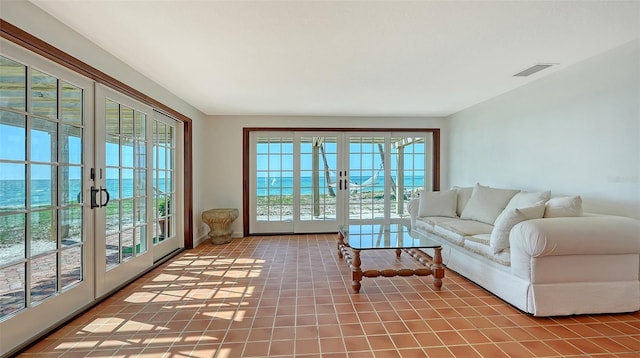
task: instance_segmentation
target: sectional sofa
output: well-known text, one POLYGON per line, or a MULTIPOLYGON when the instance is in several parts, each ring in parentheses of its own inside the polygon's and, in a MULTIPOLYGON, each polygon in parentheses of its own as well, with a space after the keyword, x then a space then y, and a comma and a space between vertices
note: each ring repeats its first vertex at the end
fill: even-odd
POLYGON ((640 221, 628 217, 589 214, 583 213, 581 196, 551 198, 550 192, 524 192, 517 190, 492 188, 478 184, 472 187, 435 192, 423 191, 408 204, 413 234, 430 237, 442 244, 444 264, 519 309, 537 316, 630 312, 640 310, 640 221))

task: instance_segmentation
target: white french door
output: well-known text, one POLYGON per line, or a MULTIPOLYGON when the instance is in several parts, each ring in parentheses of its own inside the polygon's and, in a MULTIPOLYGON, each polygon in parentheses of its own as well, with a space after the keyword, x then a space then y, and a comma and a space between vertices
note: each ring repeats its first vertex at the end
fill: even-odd
POLYGON ((182 148, 176 144, 182 135, 181 126, 173 119, 102 85, 96 85, 96 121, 102 125, 96 127, 96 166, 93 173, 92 202, 96 217, 96 296, 100 297, 152 266, 154 262, 183 245, 184 241, 178 233, 182 232, 183 224, 176 214, 182 211, 182 201, 176 191, 183 186, 176 173, 179 166, 175 159, 182 152, 182 148))
POLYGON ((433 136, 431 132, 390 132, 385 133, 375 132, 371 133, 345 133, 348 151, 345 155, 347 172, 345 179, 349 194, 345 204, 347 208, 349 221, 356 222, 364 222, 387 223, 401 220, 409 215, 406 207, 411 197, 416 197, 418 191, 424 189, 431 190, 433 186, 433 136))
POLYGON ((350 222, 368 222, 385 223, 402 220, 408 217, 406 206, 408 199, 422 188, 432 189, 433 141, 431 132, 370 132, 264 132, 256 131, 250 133, 250 214, 249 233, 287 233, 332 232, 340 225, 350 222))
POLYGON ((4 355, 8 350, 76 312, 94 300, 94 217, 87 201, 90 195, 89 173, 94 164, 93 139, 93 82, 85 78, 32 54, 10 42, 0 39, 0 323, 0 355, 4 355))
POLYGON ((183 157, 183 141, 177 140, 183 137, 183 127, 176 120, 154 110, 152 120, 151 133, 151 142, 152 162, 151 175, 147 174, 151 178, 152 194, 153 200, 152 204, 153 222, 151 226, 154 262, 179 248, 184 247, 184 241, 182 235, 184 224, 177 214, 184 212, 181 197, 177 194, 183 192, 183 176, 177 175, 183 167, 176 159, 183 157))
POLYGON ((100 297, 153 265, 153 255, 149 253, 150 243, 150 228, 153 221, 151 208, 152 198, 147 180, 153 157, 149 156, 152 109, 102 85, 96 85, 96 130, 96 160, 95 167, 90 175, 93 182, 91 189, 91 202, 96 218, 96 296, 100 297))
POLYGON ((294 169, 293 224, 293 232, 300 233, 321 232, 334 231, 344 215, 345 206, 340 204, 344 201, 345 191, 338 185, 339 170, 342 166, 342 159, 339 154, 344 151, 342 135, 338 133, 324 132, 299 132, 295 134, 293 163, 294 169))

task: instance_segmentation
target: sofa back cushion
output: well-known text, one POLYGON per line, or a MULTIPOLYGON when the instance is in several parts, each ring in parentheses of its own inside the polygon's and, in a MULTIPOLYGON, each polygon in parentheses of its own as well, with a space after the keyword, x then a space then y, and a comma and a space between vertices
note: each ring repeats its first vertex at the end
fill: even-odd
POLYGON ((447 191, 438 191, 434 192, 426 191, 421 191, 419 199, 418 217, 440 216, 449 217, 457 217, 456 211, 457 201, 457 194, 455 190, 451 190, 447 191))
POLYGON ((478 221, 493 225, 496 219, 519 190, 502 189, 492 188, 478 184, 476 184, 469 200, 461 213, 460 218, 478 221))
POLYGON ((562 197, 551 198, 547 201, 545 210, 544 215, 545 218, 562 217, 577 217, 582 216, 583 212, 582 205, 582 200, 580 196, 566 196, 562 197))
MULTIPOLYGON (((533 206, 536 206, 541 203, 544 204, 550 199, 551 191, 541 191, 539 192, 519 192, 510 200, 505 209, 525 208, 533 206)), ((541 214, 540 218, 543 216, 541 214)))
POLYGON ((470 198, 473 191, 473 187, 462 187, 454 186, 453 188, 457 193, 457 203, 456 212, 459 217, 467 203, 470 198))
POLYGON ((495 221, 493 229, 491 233, 489 245, 495 255, 510 246, 509 241, 510 230, 517 224, 526 220, 542 218, 545 208, 545 202, 539 201, 536 205, 525 208, 505 208, 495 221))

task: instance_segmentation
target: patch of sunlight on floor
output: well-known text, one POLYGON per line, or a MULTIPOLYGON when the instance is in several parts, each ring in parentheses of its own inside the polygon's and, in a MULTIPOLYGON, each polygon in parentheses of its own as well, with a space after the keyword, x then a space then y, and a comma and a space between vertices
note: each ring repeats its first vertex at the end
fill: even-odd
POLYGON ((195 284, 198 286, 210 286, 217 289, 218 287, 219 286, 225 284, 225 281, 207 281, 203 282, 199 282, 195 284))
POLYGON ((100 325, 111 324, 120 323, 124 320, 123 319, 112 317, 106 317, 102 318, 97 318, 92 321, 89 325, 100 325))
POLYGON ((178 305, 178 304, 171 306, 166 306, 162 308, 173 309, 196 309, 208 307, 208 305, 204 303, 198 303, 196 304, 188 304, 178 305))
POLYGON ((255 275, 251 276, 251 272, 247 270, 228 270, 225 276, 225 277, 236 278, 258 277, 260 271, 258 271, 258 275, 255 275))
MULTIPOLYGON (((200 334, 194 333, 195 334, 184 336, 182 337, 181 342, 188 343, 197 342, 201 340, 202 338, 207 337, 200 334)), ((212 338, 214 340, 218 340, 218 338, 214 337, 209 337, 212 338)))
POLYGON ((145 339, 140 343, 148 345, 158 344, 169 343, 173 343, 176 339, 176 337, 151 337, 153 338, 147 338, 145 339))
POLYGON ((239 258, 235 260, 236 265, 237 264, 262 264, 266 262, 266 260, 258 259, 240 258, 239 258))
POLYGON ((200 280, 200 278, 194 277, 190 277, 183 275, 161 274, 158 275, 151 281, 156 282, 168 281, 171 282, 177 281, 196 280, 200 280))
POLYGON ((200 342, 206 342, 210 343, 212 342, 221 341, 221 339, 217 337, 205 335, 202 335, 198 336, 200 342))
POLYGON ((130 346, 131 344, 121 340, 116 340, 112 339, 110 340, 106 340, 99 344, 98 346, 102 348, 111 347, 117 347, 130 346))
POLYGON ((151 302, 154 297, 158 294, 146 292, 135 292, 125 299, 125 302, 136 303, 147 303, 151 302))
POLYGON ((217 358, 230 358, 231 356, 231 349, 229 348, 222 348, 218 350, 217 358))
POLYGON ((230 320, 234 319, 235 313, 235 311, 219 311, 215 313, 214 317, 217 318, 221 318, 223 319, 230 320))
POLYGON ((116 331, 120 332, 134 332, 155 331, 164 329, 168 329, 168 328, 155 325, 141 322, 133 321, 129 321, 125 323, 116 331))
POLYGON ((73 348, 74 349, 79 349, 94 348, 98 346, 100 342, 100 341, 95 340, 93 341, 85 341, 65 342, 61 343, 56 346, 56 349, 64 350, 73 348))
POLYGON ((165 290, 163 294, 159 294, 158 296, 154 298, 152 302, 163 302, 180 301, 185 299, 185 297, 184 297, 188 292, 188 290, 165 290))
POLYGON ((249 288, 237 288, 229 287, 231 288, 220 289, 213 297, 214 299, 227 298, 241 298, 251 294, 249 292, 248 294, 249 288))
POLYGON ((187 297, 197 299, 210 299, 213 295, 213 290, 211 289, 191 289, 189 293, 188 292, 187 297))
POLYGON ((211 276, 224 277, 227 270, 206 270, 208 271, 203 271, 202 274, 210 275, 211 276))

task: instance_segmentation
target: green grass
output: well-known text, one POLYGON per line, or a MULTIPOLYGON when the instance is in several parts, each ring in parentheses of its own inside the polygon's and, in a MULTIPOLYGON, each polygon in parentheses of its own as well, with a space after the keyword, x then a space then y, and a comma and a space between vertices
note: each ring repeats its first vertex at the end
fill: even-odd
MULTIPOLYGON (((0 248, 11 246, 16 242, 23 242, 26 231, 26 227, 29 226, 32 240, 41 240, 52 241, 51 235, 55 232, 56 223, 52 221, 53 210, 52 207, 38 207, 31 211, 28 219, 24 212, 18 213, 11 211, 0 212, 0 248)), ((115 205, 116 201, 106 207, 106 214, 107 218, 118 218, 120 211, 120 206, 122 207, 121 213, 133 213, 133 200, 126 199, 121 201, 121 205, 115 205)), ((72 206, 78 207, 78 205, 72 206)))

